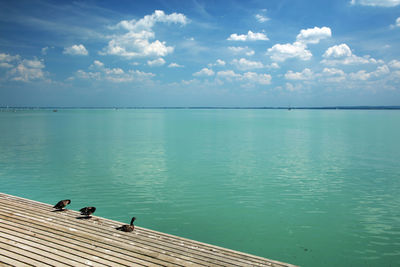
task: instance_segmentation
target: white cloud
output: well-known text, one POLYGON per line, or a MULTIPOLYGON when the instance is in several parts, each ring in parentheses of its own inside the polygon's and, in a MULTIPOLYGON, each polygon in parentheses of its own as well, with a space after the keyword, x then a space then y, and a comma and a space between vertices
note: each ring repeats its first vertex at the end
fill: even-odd
POLYGON ((251 49, 246 46, 247 47, 228 47, 229 50, 236 54, 240 54, 243 53, 248 56, 251 56, 255 54, 254 50, 251 49))
POLYGON ((262 63, 258 61, 251 61, 244 58, 242 58, 238 60, 236 59, 233 60, 232 63, 234 65, 239 69, 244 70, 255 69, 262 68, 264 67, 262 63))
POLYGON ((286 83, 286 89, 289 91, 295 91, 293 84, 289 83, 286 83))
POLYGON ((269 65, 267 65, 264 67, 271 69, 279 69, 280 68, 279 64, 275 63, 277 62, 273 62, 269 65))
POLYGON ((275 61, 284 61, 290 58, 297 58, 303 60, 308 60, 312 58, 312 54, 307 48, 307 44, 317 44, 320 40, 331 37, 331 32, 330 28, 326 27, 318 28, 320 27, 313 27, 315 28, 302 29, 296 37, 296 41, 290 45, 290 43, 284 44, 276 44, 272 47, 267 50, 267 54, 275 61))
POLYGON ((230 82, 237 81, 245 82, 251 84, 257 84, 266 85, 271 83, 271 79, 272 79, 271 75, 267 74, 260 74, 253 72, 247 72, 243 74, 240 74, 236 73, 232 70, 227 70, 225 71, 221 71, 217 72, 217 78, 226 80, 230 82))
POLYGON ((54 49, 54 46, 48 47, 50 46, 45 46, 47 47, 43 47, 41 50, 41 54, 43 55, 47 55, 47 54, 50 49, 54 49))
POLYGON ((18 60, 20 58, 19 55, 13 56, 8 54, 2 53, 0 53, 0 67, 3 68, 11 68, 15 66, 9 62, 18 60))
POLYGON ((100 80, 101 78, 101 73, 99 72, 86 72, 82 70, 78 70, 76 73, 76 75, 78 78, 85 79, 91 79, 100 80))
POLYGON ((351 0, 350 4, 351 3, 353 5, 357 5, 374 6, 389 7, 393 7, 398 5, 400 4, 400 0, 351 0))
POLYGON ((233 70, 224 70, 226 71, 221 71, 217 72, 217 76, 223 78, 229 79, 233 78, 237 78, 240 77, 240 74, 236 74, 233 70))
POLYGON ((388 63, 391 68, 393 68, 400 69, 400 61, 396 60, 393 60, 388 63))
POLYGON ((392 73, 393 77, 396 79, 400 79, 400 71, 398 70, 393 72, 392 73))
POLYGON ((120 68, 116 68, 108 69, 110 68, 105 68, 104 71, 107 75, 123 75, 125 72, 120 68))
POLYGON ((348 45, 344 44, 339 44, 341 45, 336 45, 328 48, 323 55, 324 58, 328 58, 332 57, 334 58, 349 57, 353 54, 352 53, 348 45))
POLYGON ((305 48, 307 48, 305 44, 298 42, 296 42, 292 44, 289 43, 285 44, 277 44, 267 50, 267 55, 269 55, 270 56, 272 60, 281 62, 287 60, 285 59, 294 58, 298 58, 302 60, 309 60, 312 56, 311 52, 310 51, 305 48))
POLYGON ((65 48, 63 52, 64 54, 77 55, 88 55, 88 52, 84 45, 80 44, 78 45, 74 45, 70 47, 65 48))
POLYGON ((319 41, 323 39, 330 38, 331 36, 331 29, 327 27, 321 27, 323 28, 315 27, 314 28, 304 29, 302 29, 296 38, 297 41, 306 44, 315 44, 319 43, 319 41))
POLYGON ((167 66, 170 68, 180 68, 184 67, 184 66, 177 63, 171 63, 167 66))
POLYGON ((386 65, 382 65, 377 67, 374 71, 369 72, 365 70, 361 70, 347 74, 343 70, 335 68, 324 68, 321 74, 316 74, 317 77, 319 77, 319 82, 336 83, 341 83, 341 87, 354 88, 354 86, 360 86, 360 83, 363 83, 363 86, 369 86, 373 83, 380 83, 389 77, 393 77, 394 72, 390 73, 389 67, 386 65), (369 82, 367 83, 363 82, 369 82))
POLYGON ((156 75, 152 73, 149 73, 137 70, 129 70, 128 72, 128 76, 129 75, 135 79, 139 81, 145 80, 151 78, 151 77, 155 77, 156 75))
POLYGON ((18 81, 27 82, 35 80, 39 80, 44 79, 45 75, 46 74, 42 71, 45 67, 44 62, 37 59, 30 60, 24 59, 14 68, 9 71, 8 74, 11 79, 11 80, 18 81))
POLYGON ((44 46, 41 50, 42 55, 46 55, 49 48, 47 45, 45 48, 44 46))
POLYGON ((152 73, 148 73, 137 70, 129 70, 125 71, 120 68, 106 68, 102 62, 96 60, 89 68, 98 68, 94 71, 90 71, 78 70, 75 74, 77 78, 83 79, 87 79, 99 81, 107 81, 115 83, 138 82, 142 82, 150 79, 156 75, 152 73))
POLYGON ((300 91, 302 86, 301 85, 301 84, 294 85, 291 83, 286 83, 285 85, 285 89, 291 92, 300 91))
POLYGON ((166 42, 161 42, 158 40, 154 41, 156 42, 150 43, 143 49, 144 55, 151 55, 160 56, 164 56, 168 54, 173 52, 174 48, 172 47, 167 47, 166 44, 165 46, 166 42))
POLYGON ((3 68, 11 68, 15 66, 11 64, 6 62, 0 62, 0 67, 3 68))
POLYGON ((175 48, 166 45, 166 42, 157 40, 151 42, 150 40, 155 39, 155 34, 152 29, 156 23, 177 24, 186 25, 189 21, 185 15, 179 13, 165 14, 164 11, 156 10, 153 14, 144 16, 141 20, 129 20, 131 21, 124 20, 120 22, 115 26, 109 28, 116 30, 121 29, 128 32, 124 34, 118 34, 112 35, 107 47, 104 48, 102 54, 116 55, 128 58, 155 56, 160 57, 165 56, 173 52, 175 48))
POLYGON ((350 78, 354 80, 364 80, 364 81, 369 79, 371 76, 371 74, 366 72, 365 70, 361 70, 355 73, 350 73, 350 78))
POLYGON ((249 30, 247 34, 245 34, 239 35, 235 33, 230 35, 230 37, 226 40, 235 41, 252 41, 263 40, 265 41, 270 39, 263 33, 255 33, 249 30))
MULTIPOLYGON (((190 84, 190 86, 195 85, 201 85, 200 81, 197 79, 193 79, 191 80, 181 80, 181 84, 185 86, 189 86, 190 84)), ((176 82, 175 84, 177 84, 176 82)))
POLYGON ((270 20, 271 19, 261 14, 256 14, 255 17, 256 18, 258 22, 263 23, 270 20))
POLYGON ((346 79, 346 75, 343 70, 335 68, 324 68, 322 74, 324 81, 329 82, 342 82, 346 79))
POLYGON ((372 72, 372 75, 378 77, 385 75, 390 73, 390 71, 387 65, 381 65, 383 66, 378 66, 376 70, 377 71, 372 72))
POLYGON ((285 78, 289 80, 310 80, 314 78, 314 74, 310 69, 306 68, 301 72, 294 72, 290 70, 285 74, 285 78))
POLYGON ((341 45, 336 45, 328 48, 323 55, 324 58, 321 63, 332 66, 337 65, 347 65, 368 64, 381 64, 385 63, 381 60, 377 60, 367 55, 363 57, 361 57, 354 55, 348 45, 344 44, 339 44, 341 45))
POLYGON ((28 60, 24 59, 22 62, 25 66, 29 68, 33 68, 40 69, 45 67, 42 61, 41 61, 37 59, 32 60, 28 60))
POLYGON ((208 67, 217 66, 225 66, 226 64, 226 62, 220 59, 217 59, 215 63, 212 63, 208 64, 208 67))
POLYGON ((368 72, 364 70, 361 70, 355 73, 351 73, 349 74, 351 79, 356 80, 362 80, 364 81, 375 77, 375 78, 383 76, 389 74, 390 72, 389 68, 385 65, 381 65, 383 66, 378 66, 376 70, 372 72, 368 72))
POLYGON ((18 55, 11 55, 3 53, 0 53, 0 67, 9 69, 6 74, 6 79, 16 81, 29 82, 35 80, 41 80, 45 79, 45 74, 46 74, 43 70, 45 67, 43 60, 41 60, 34 58, 33 60, 23 59, 18 55))
POLYGON ((335 68, 324 68, 323 70, 323 74, 327 76, 334 76, 338 75, 341 76, 345 76, 345 74, 343 70, 335 68))
POLYGON ((94 60, 93 64, 92 65, 93 67, 100 68, 104 67, 104 63, 102 63, 102 62, 98 60, 94 60))
POLYGON ((180 13, 174 13, 166 15, 164 11, 160 10, 155 10, 153 14, 144 16, 141 20, 129 20, 131 21, 124 20, 120 22, 112 28, 120 28, 130 31, 128 32, 133 32, 150 31, 153 26, 158 22, 170 24, 172 23, 186 25, 189 21, 185 15, 180 13))
POLYGON ((0 53, 0 62, 11 62, 17 60, 21 59, 20 58, 20 56, 18 55, 13 56, 8 54, 2 53, 0 53))
POLYGON ((253 56, 255 54, 254 50, 250 50, 244 54, 247 56, 253 56))
POLYGON ((225 66, 226 63, 224 63, 226 62, 220 59, 217 59, 215 64, 219 66, 225 66))
POLYGON ((399 16, 396 20, 394 25, 390 25, 391 30, 392 29, 398 27, 400 27, 400 18, 399 16))
POLYGON ((155 66, 161 66, 165 64, 166 63, 164 59, 162 58, 157 58, 159 59, 151 60, 147 61, 147 64, 152 67, 155 66))
POLYGON ((271 83, 271 79, 272 79, 271 75, 267 74, 260 74, 252 72, 247 72, 242 75, 243 79, 248 82, 253 83, 264 85, 267 85, 271 83))
POLYGON ((193 74, 193 76, 212 76, 214 75, 214 71, 212 69, 204 68, 203 69, 193 74))
POLYGON ((377 60, 369 56, 359 57, 353 54, 349 57, 344 58, 341 60, 323 60, 320 62, 329 65, 337 65, 341 64, 346 65, 368 64, 380 64, 385 63, 381 60, 377 60))

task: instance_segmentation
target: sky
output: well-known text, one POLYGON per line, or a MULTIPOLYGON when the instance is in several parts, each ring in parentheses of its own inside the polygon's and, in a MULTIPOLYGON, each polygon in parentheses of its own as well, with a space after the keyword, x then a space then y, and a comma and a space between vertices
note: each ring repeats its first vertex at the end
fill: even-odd
POLYGON ((320 106, 400 105, 400 0, 293 0, 203 1, 199 0, 95 1, 0 1, 0 106, 61 107, 269 107, 291 106, 314 107, 320 106))

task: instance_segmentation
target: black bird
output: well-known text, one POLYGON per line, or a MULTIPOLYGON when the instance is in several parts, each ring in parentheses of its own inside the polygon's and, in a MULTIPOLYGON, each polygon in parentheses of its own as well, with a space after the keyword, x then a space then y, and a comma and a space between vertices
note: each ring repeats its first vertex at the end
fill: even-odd
POLYGON ((58 210, 63 210, 67 205, 71 203, 71 200, 67 199, 68 200, 62 200, 57 203, 53 208, 57 209, 58 210))
POLYGON ((130 225, 123 225, 119 227, 115 228, 118 230, 125 232, 131 232, 135 229, 134 228, 133 222, 134 222, 136 218, 134 217, 132 217, 130 225))
POLYGON ((80 208, 81 215, 84 215, 88 217, 95 212, 96 208, 94 207, 85 207, 81 209, 80 208))

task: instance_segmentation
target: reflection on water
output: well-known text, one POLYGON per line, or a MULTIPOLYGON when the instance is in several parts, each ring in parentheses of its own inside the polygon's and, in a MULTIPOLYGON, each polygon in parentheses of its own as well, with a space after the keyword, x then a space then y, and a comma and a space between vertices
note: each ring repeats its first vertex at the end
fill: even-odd
POLYGON ((396 111, 372 111, 242 110, 61 110, 56 113, 47 110, 0 113, 0 173, 1 191, 53 204, 61 199, 72 198, 71 210, 91 205, 99 207, 95 214, 124 222, 135 215, 138 225, 279 260, 306 266, 395 266, 400 260, 400 169, 398 162, 400 155, 400 113, 396 111))

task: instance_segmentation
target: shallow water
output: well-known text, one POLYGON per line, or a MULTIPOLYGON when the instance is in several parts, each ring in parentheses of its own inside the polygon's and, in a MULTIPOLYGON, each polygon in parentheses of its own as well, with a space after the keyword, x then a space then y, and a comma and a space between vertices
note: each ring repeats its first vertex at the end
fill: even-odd
POLYGON ((50 110, 19 110, 15 112, 0 112, 0 191, 52 204, 64 198, 72 198, 71 210, 90 205, 97 206, 96 215, 126 222, 133 216, 137 217, 136 225, 282 261, 305 266, 396 266, 400 261, 400 111, 342 110, 167 110, 160 109, 98 110, 70 110, 62 109, 55 113, 50 110))

